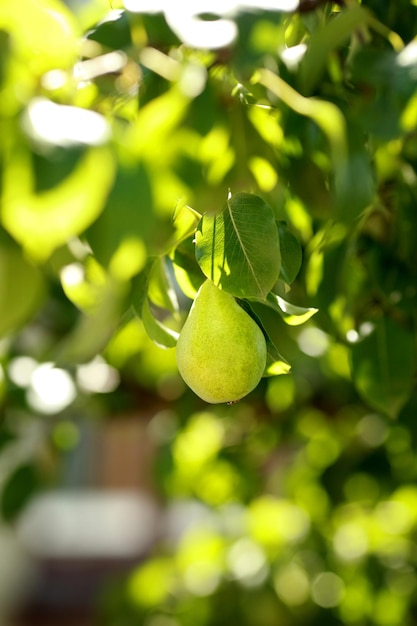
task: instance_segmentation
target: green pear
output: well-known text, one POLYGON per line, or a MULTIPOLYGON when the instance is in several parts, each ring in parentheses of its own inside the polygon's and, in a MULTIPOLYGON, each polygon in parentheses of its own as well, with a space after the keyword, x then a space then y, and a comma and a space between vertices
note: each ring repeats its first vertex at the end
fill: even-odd
POLYGON ((259 326, 237 303, 233 296, 215 286, 212 281, 206 280, 199 289, 177 342, 176 355, 179 372, 189 387, 206 402, 213 403, 232 402, 240 400, 257 386, 264 372, 267 354, 265 337, 259 326))

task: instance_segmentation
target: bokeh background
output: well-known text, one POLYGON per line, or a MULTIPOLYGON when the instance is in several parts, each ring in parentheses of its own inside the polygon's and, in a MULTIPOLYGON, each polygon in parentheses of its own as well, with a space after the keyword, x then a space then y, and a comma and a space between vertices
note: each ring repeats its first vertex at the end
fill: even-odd
POLYGON ((192 15, 188 3, 78 1, 22 0, 0 4, 0 622, 6 626, 300 626, 413 626, 417 619, 416 311, 417 307, 417 144, 416 3, 410 0, 346 2, 296 1, 198 3, 192 15), (264 327, 291 368, 290 373, 263 379, 255 391, 236 405, 207 405, 186 388, 177 371, 174 343, 203 274, 194 257, 193 234, 200 214, 221 210, 230 189, 260 194, 292 234, 281 251, 293 276, 280 282, 279 293, 291 303, 286 314, 257 304, 264 327))

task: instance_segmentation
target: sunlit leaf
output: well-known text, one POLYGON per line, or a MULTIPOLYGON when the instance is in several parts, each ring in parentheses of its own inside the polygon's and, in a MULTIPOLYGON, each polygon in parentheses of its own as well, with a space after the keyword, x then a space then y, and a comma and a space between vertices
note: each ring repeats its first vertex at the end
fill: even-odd
POLYGON ((399 412, 407 400, 413 386, 415 371, 415 337, 410 332, 387 317, 376 322, 373 329, 365 338, 351 345, 351 360, 353 380, 360 393, 371 406, 392 418, 396 418, 399 412))
POLYGON ((277 279, 280 271, 280 252, 278 231, 271 208, 260 197, 245 193, 238 193, 229 198, 223 210, 215 215, 204 214, 198 227, 196 235, 196 258, 205 275, 222 288, 238 297, 265 297, 277 279))
POLYGON ((201 218, 201 215, 191 207, 185 204, 186 203, 182 201, 177 204, 173 219, 174 235, 168 245, 169 249, 174 248, 183 241, 193 235, 201 218))
POLYGON ((11 32, 17 56, 35 73, 40 74, 52 69, 70 67, 76 60, 79 53, 80 39, 76 22, 73 15, 63 2, 56 0, 19 0, 19 11, 13 2, 2 2, 0 6, 0 28, 11 32))
POLYGON ((23 153, 14 155, 5 172, 3 202, 1 216, 5 227, 16 240, 20 242, 29 254, 37 261, 45 261, 55 249, 64 244, 71 238, 83 232, 98 216, 102 210, 113 180, 114 166, 109 150, 102 148, 89 149, 72 173, 54 188, 35 194, 30 161, 23 153))
POLYGON ((307 308, 294 305, 288 302, 276 294, 270 293, 267 297, 265 304, 274 310, 279 312, 286 324, 293 326, 297 326, 302 324, 309 320, 314 314, 318 312, 318 308, 309 307, 307 308))

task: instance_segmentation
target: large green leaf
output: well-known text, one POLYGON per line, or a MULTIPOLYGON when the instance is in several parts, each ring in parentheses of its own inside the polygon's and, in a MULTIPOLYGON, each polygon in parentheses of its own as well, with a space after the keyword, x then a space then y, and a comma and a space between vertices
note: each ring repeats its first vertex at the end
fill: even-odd
POLYGON ((415 338, 412 333, 397 324, 389 318, 383 318, 376 323, 372 331, 362 340, 351 345, 351 359, 353 380, 358 390, 364 398, 371 406, 392 418, 396 417, 407 400, 412 389, 415 372, 415 338))
POLYGON ((278 278, 281 264, 278 231, 272 210, 259 196, 246 193, 237 193, 228 199, 223 210, 215 215, 205 214, 199 224, 196 234, 196 258, 204 274, 216 284, 230 293, 238 297, 248 298, 252 297, 265 298, 278 278))

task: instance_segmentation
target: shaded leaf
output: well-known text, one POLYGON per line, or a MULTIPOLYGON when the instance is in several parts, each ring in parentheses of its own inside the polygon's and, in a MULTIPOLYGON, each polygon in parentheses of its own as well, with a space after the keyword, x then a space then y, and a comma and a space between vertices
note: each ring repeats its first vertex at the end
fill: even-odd
POLYGON ((0 506, 2 517, 7 521, 13 520, 20 512, 37 490, 39 486, 39 478, 37 472, 32 464, 25 464, 18 467, 8 478, 3 488, 1 496, 0 506))
POLYGON ((268 338, 266 342, 267 346, 267 360, 265 370, 263 376, 268 377, 283 374, 287 374, 291 370, 291 366, 285 358, 281 355, 276 347, 270 339, 268 338))
POLYGON ((204 215, 199 224, 196 235, 196 258, 204 274, 221 288, 238 297, 252 297, 265 298, 278 278, 280 267, 280 252, 278 231, 271 208, 258 196, 246 193, 238 193, 229 198, 223 210, 216 215, 204 215))
POLYGON ((300 65, 300 77, 303 91, 309 94, 314 90, 329 60, 329 56, 333 50, 339 49, 358 27, 366 25, 369 20, 369 13, 363 8, 356 4, 342 11, 335 17, 323 26, 315 31, 311 37, 308 47, 300 65))
MULTIPOLYGON (((254 310, 250 302, 246 300, 239 300, 237 302, 252 318, 257 324, 263 332, 265 338, 267 350, 267 357, 265 369, 262 377, 268 377, 287 373, 291 370, 291 366, 288 362, 279 352, 277 348, 271 339, 259 315, 254 310)), ((262 301, 263 304, 266 304, 262 301)))
POLYGON ((289 229, 284 221, 278 221, 278 229, 280 242, 281 260, 281 264, 280 275, 287 284, 291 284, 297 276, 302 264, 302 251, 301 246, 298 240, 295 236, 289 229))
POLYGON ((146 298, 143 304, 142 311, 142 320, 146 331, 149 337, 159 346, 165 348, 171 348, 176 346, 179 334, 166 326, 163 322, 155 317, 150 307, 148 298, 146 298))
POLYGON ((392 418, 396 418, 408 398, 413 386, 413 380, 415 372, 415 338, 411 333, 394 322, 389 318, 385 318, 378 321, 369 335, 351 346, 351 360, 353 380, 358 390, 364 398, 371 406, 392 418))
POLYGON ((179 310, 178 299, 173 284, 169 268, 165 257, 158 257, 154 262, 150 271, 148 281, 148 297, 151 302, 157 306, 168 311, 175 312, 179 310))
POLYGON ((149 257, 144 268, 132 281, 131 303, 136 316, 140 318, 142 315, 142 309, 148 294, 149 278, 153 265, 157 259, 157 257, 149 257))

